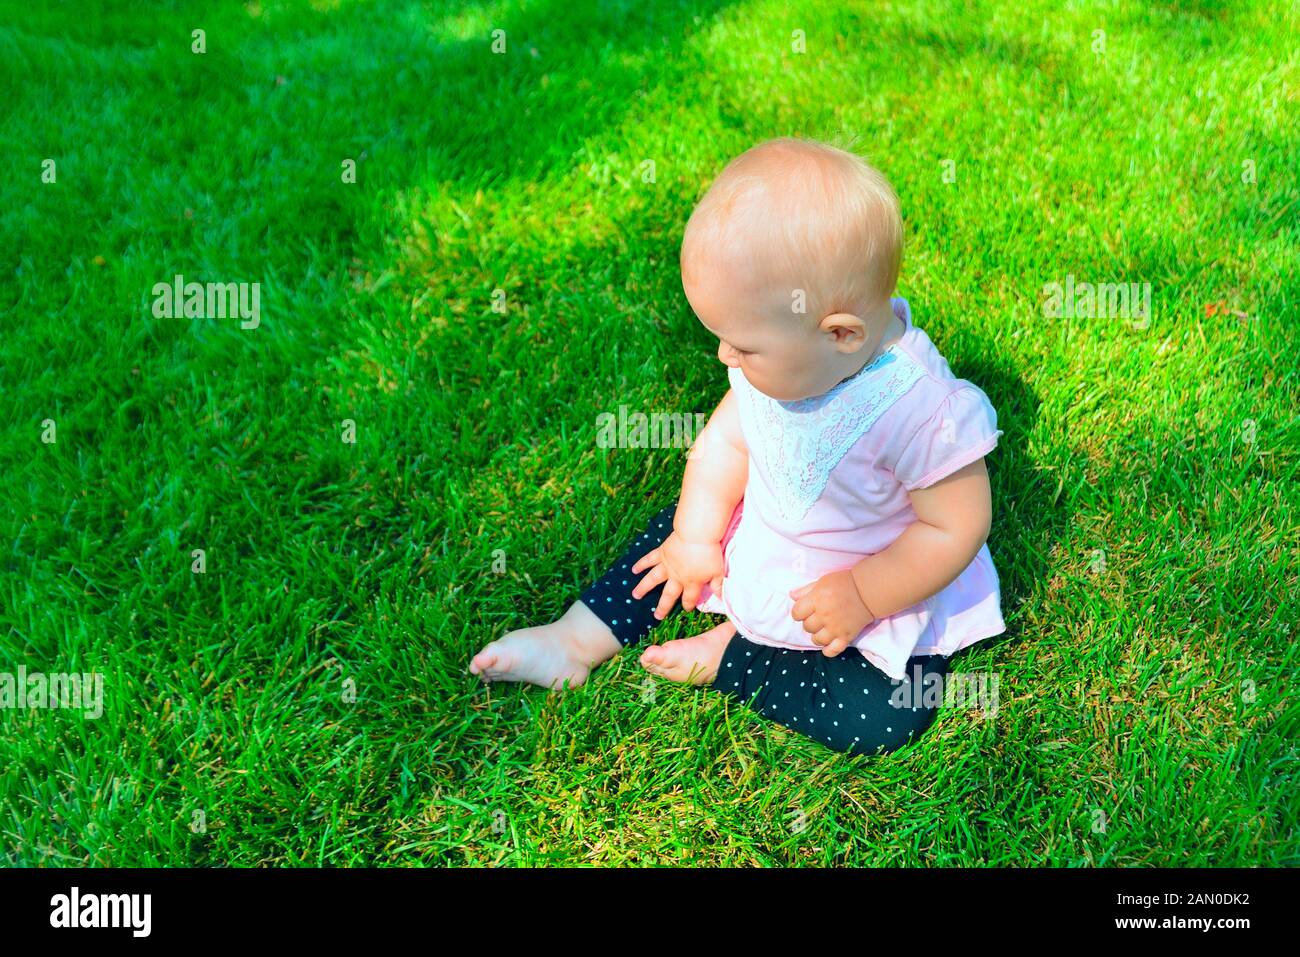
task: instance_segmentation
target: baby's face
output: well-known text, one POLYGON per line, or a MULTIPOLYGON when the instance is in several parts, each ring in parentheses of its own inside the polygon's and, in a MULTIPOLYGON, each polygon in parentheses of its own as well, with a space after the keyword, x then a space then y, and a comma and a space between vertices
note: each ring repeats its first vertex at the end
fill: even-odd
POLYGON ((716 265, 699 271, 683 283, 686 296, 701 323, 719 339, 718 359, 729 367, 739 368, 753 388, 777 400, 790 401, 819 395, 829 390, 843 377, 843 353, 836 348, 834 337, 818 327, 818 317, 794 312, 792 291, 744 281, 731 270, 716 265))

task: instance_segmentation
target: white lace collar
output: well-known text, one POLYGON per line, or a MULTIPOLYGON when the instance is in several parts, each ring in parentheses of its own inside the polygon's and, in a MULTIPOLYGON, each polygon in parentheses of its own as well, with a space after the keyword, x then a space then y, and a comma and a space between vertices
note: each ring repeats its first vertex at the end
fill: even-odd
POLYGON ((752 387, 738 368, 730 370, 730 380, 740 402, 742 425, 751 455, 763 465, 783 517, 790 522, 802 519, 821 495, 834 468, 873 424, 924 375, 923 367, 895 342, 861 371, 820 396, 788 402, 770 398, 752 387))

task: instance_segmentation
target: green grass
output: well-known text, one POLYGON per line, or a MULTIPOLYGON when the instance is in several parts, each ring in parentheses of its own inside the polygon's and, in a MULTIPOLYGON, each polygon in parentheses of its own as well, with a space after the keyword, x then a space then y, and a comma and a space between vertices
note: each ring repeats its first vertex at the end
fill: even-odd
MULTIPOLYGON (((696 864, 1271 865, 1300 863, 1297 650, 1299 493, 1300 57, 1295 3, 1083 2, 829 4, 798 2, 420 4, 401 0, 180 4, 0 2, 0 253, 1 671, 102 671, 107 688, 102 719, 51 710, 0 710, 0 861, 24 865, 696 864), (596 447, 601 411, 708 411, 726 386, 712 343, 682 297, 676 255, 689 210, 727 159, 763 139, 788 133, 853 144, 888 174, 901 195, 909 237, 900 290, 956 370, 989 392, 1006 435, 990 460, 996 507, 992 539, 1010 631, 955 658, 956 671, 996 673, 1002 698, 995 715, 949 708, 919 746, 881 759, 851 759, 767 723, 714 695, 653 681, 625 654, 569 695, 477 684, 464 667, 486 639, 557 615, 679 485, 681 453, 596 447), (153 318, 151 287, 173 277, 261 283, 262 321, 153 318), (1153 284, 1152 323, 1044 317, 1043 286, 1066 279, 1153 284), (343 159, 358 161, 358 183, 340 182, 343 159), (190 52, 192 29, 206 29, 207 53, 190 52), (492 29, 506 30, 507 53, 490 53, 492 29), (43 159, 57 161, 57 183, 41 183, 43 159), (807 54, 791 53, 793 30, 807 32, 807 54), (208 571, 192 574, 190 550, 202 548, 208 571)), ((701 627, 678 617, 663 639, 701 627)))

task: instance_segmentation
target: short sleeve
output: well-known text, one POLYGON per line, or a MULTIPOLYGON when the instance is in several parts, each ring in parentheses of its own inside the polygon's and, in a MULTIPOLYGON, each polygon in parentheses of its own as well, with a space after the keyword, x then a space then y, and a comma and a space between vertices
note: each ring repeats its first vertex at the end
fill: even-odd
POLYGON ((926 488, 988 454, 996 445, 1001 432, 997 427, 996 413, 986 395, 976 386, 966 383, 947 396, 933 414, 916 431, 906 443, 895 464, 894 474, 908 491, 926 488))

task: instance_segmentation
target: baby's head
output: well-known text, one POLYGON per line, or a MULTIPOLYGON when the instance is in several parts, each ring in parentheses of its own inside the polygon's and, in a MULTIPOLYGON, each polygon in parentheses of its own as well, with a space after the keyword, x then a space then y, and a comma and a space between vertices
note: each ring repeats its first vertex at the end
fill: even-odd
POLYGON ((719 359, 729 366, 740 368, 752 387, 778 400, 793 400, 821 394, 863 366, 893 321, 890 300, 895 288, 902 245, 902 225, 897 197, 883 176, 857 156, 820 142, 783 138, 761 143, 731 161, 708 190, 688 220, 680 254, 684 291, 699 320, 720 339, 719 359))

